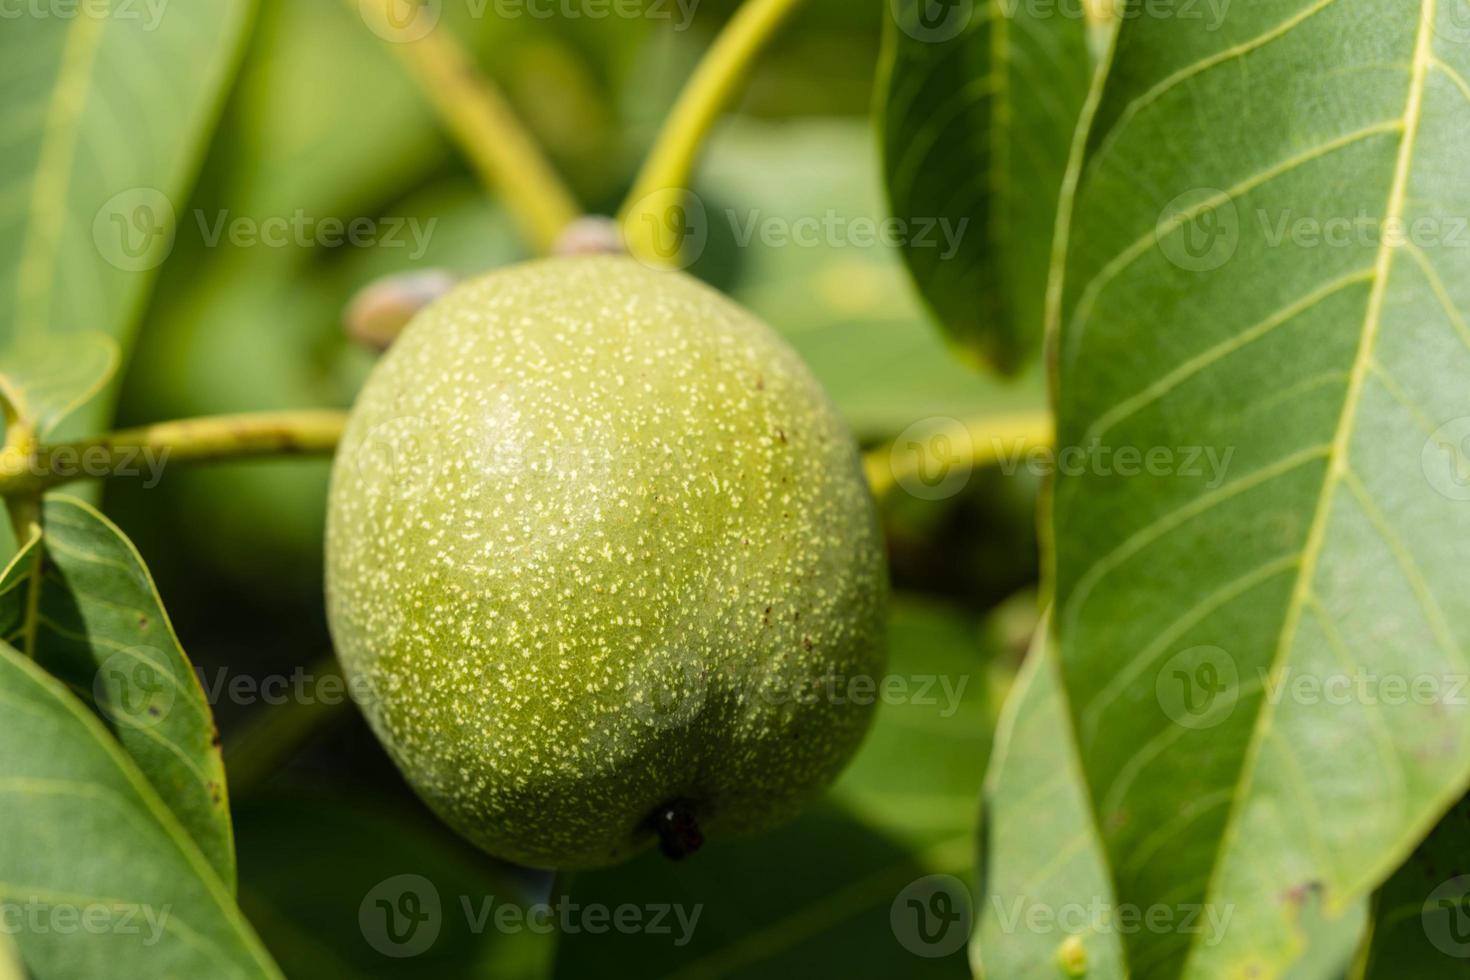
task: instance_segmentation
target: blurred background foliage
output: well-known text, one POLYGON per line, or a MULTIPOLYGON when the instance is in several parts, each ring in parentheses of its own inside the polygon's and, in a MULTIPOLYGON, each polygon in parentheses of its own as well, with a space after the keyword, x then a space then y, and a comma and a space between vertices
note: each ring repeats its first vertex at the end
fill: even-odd
MULTIPOLYGON (((382 274, 432 266, 468 275, 527 257, 509 222, 468 169, 393 54, 340 0, 262 0, 246 57, 146 314, 119 403, 119 425, 223 412, 349 405, 373 358, 344 339, 340 312, 355 290, 382 274), (210 242, 206 227, 219 216, 436 220, 425 253, 415 261, 408 248, 242 247, 210 242)), ((939 871, 967 876, 993 712, 1033 624, 1035 478, 976 472, 959 496, 928 502, 894 491, 882 505, 900 602, 894 621, 895 671, 970 677, 962 712, 946 717, 935 707, 884 706, 871 741, 827 803, 771 838, 717 845, 675 870, 653 857, 556 885, 613 903, 621 895, 710 903, 694 950, 653 949, 647 936, 625 944, 652 976, 696 960, 716 974, 800 975, 841 936, 853 977, 932 967, 937 974, 966 975, 963 950, 941 961, 919 961, 896 944, 886 924, 891 897, 912 878, 939 871)), ((914 422, 1042 407, 1039 371, 1005 384, 960 363, 925 316, 895 254, 879 246, 778 247, 738 241, 737 225, 754 217, 883 217, 876 142, 868 116, 881 36, 882 4, 814 3, 803 9, 762 60, 741 102, 708 145, 695 189, 706 210, 710 240, 690 270, 746 304, 792 340, 867 446, 879 450, 914 422)), ((479 976, 493 959, 498 977, 544 973, 546 951, 508 947, 505 937, 446 936, 433 962, 404 961, 403 971, 363 946, 356 905, 371 882, 409 869, 431 876, 444 894, 535 894, 549 886, 470 853, 421 809, 351 709, 341 709, 304 745, 271 762, 268 777, 235 785, 243 906, 291 976, 479 976)), ((106 488, 106 505, 148 559, 185 647, 207 677, 283 674, 322 663, 330 650, 321 597, 321 541, 328 463, 275 461, 172 469, 155 489, 120 480, 106 488)), ((612 212, 685 78, 737 0, 703 0, 686 31, 668 19, 472 18, 461 3, 444 3, 445 25, 472 47, 592 213, 612 212)), ((215 702, 228 752, 284 709, 215 702)), ((607 945, 566 939, 557 955, 559 976, 591 975, 607 945)))

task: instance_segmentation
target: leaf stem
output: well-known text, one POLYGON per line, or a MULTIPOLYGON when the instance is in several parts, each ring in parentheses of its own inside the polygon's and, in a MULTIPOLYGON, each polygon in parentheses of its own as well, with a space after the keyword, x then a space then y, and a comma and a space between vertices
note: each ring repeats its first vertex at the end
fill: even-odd
MULTIPOLYGON (((0 448, 0 468, 14 460, 25 459, 35 451, 36 443, 33 428, 22 421, 18 410, 14 407, 16 400, 8 395, 4 397, 5 439, 0 448)), ((39 522, 40 512, 40 493, 36 492, 9 497, 5 502, 16 546, 22 550, 29 535, 31 527, 39 522)))
MULTIPOLYGON (((583 211, 493 81, 479 71, 466 50, 444 25, 437 25, 421 38, 396 40, 389 43, 419 84, 421 90, 482 177, 498 192, 501 200, 538 252, 549 253, 560 235, 583 211)), ((354 9, 363 9, 356 0, 347 0, 354 9)))
MULTIPOLYGON (((1039 411, 1009 415, 984 416, 957 423, 953 432, 939 430, 930 435, 930 440, 942 434, 948 437, 949 452, 960 450, 960 458, 949 458, 948 463, 967 463, 972 470, 1013 462, 1022 464, 1033 452, 1050 450, 1054 443, 1054 423, 1049 412, 1039 411)), ((864 469, 874 497, 880 501, 886 498, 895 487, 907 485, 908 481, 917 478, 926 462, 928 447, 920 447, 923 452, 912 451, 907 447, 886 444, 866 453, 863 460, 864 469)))
POLYGON ((346 422, 345 411, 311 410, 217 416, 160 423, 56 445, 8 445, 0 450, 0 496, 11 498, 34 496, 53 487, 76 480, 138 472, 158 472, 170 462, 206 461, 277 456, 329 454, 336 448, 346 422))
MULTIPOLYGON (((337 410, 304 410, 227 415, 163 422, 55 445, 38 445, 27 442, 0 447, 0 497, 15 499, 38 496, 44 491, 75 480, 157 471, 172 462, 200 462, 302 455, 328 455, 335 451, 345 426, 348 413, 337 410)), ((1053 422, 1047 411, 981 417, 960 423, 949 444, 960 446, 970 466, 977 469, 1027 457, 1053 445, 1053 422)), ((893 445, 883 445, 864 454, 864 470, 875 497, 882 499, 924 465, 916 453, 895 454, 893 445)))
POLYGON ((619 222, 628 232, 630 250, 647 257, 658 257, 643 234, 644 223, 635 219, 650 197, 670 190, 686 190, 700 149, 719 116, 743 82, 753 62, 788 17, 803 0, 747 0, 721 32, 685 86, 656 139, 619 215, 619 222))

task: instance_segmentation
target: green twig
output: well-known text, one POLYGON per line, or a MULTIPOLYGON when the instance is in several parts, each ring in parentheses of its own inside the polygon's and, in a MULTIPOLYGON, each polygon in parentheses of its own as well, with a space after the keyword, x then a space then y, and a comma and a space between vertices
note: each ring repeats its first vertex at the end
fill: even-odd
POLYGON ((346 413, 338 411, 292 411, 208 417, 149 425, 66 443, 6 445, 0 452, 0 496, 12 499, 32 498, 53 487, 79 479, 159 470, 168 463, 298 455, 317 455, 333 453, 345 425, 346 413))
MULTIPOLYGON (((51 445, 23 443, 0 448, 0 496, 16 500, 38 497, 43 491, 74 480, 123 474, 127 467, 143 472, 177 462, 200 462, 299 455, 328 455, 334 452, 346 425, 347 413, 334 410, 305 410, 220 416, 159 423, 66 443, 51 445)), ((968 462, 977 469, 1052 446, 1052 419, 1046 411, 977 418, 961 424, 965 438, 951 441, 967 448, 968 462)), ((882 499, 922 461, 912 453, 895 456, 887 445, 867 453, 863 464, 874 495, 882 499)))
MULTIPOLYGON (((492 80, 481 73, 463 47, 442 23, 420 38, 399 38, 389 43, 417 81, 423 93, 480 174, 495 190, 530 242, 542 253, 549 253, 563 231, 581 215, 581 208, 492 80)), ((347 0, 354 10, 370 10, 355 0, 347 0)))
POLYGON ((657 258, 659 253, 651 241, 652 227, 665 227, 663 222, 648 223, 642 220, 642 213, 656 213, 669 205, 668 193, 686 190, 700 149, 712 127, 743 82, 753 62, 786 19, 803 0, 746 0, 718 37, 686 85, 659 134, 619 216, 631 250, 644 257, 657 258))
MULTIPOLYGON (((171 460, 213 460, 282 454, 331 451, 339 441, 345 422, 344 412, 318 411, 216 417, 157 424, 68 445, 72 447, 101 447, 117 458, 125 452, 147 446, 171 460)), ((226 762, 234 797, 241 798, 275 772, 302 743, 343 715, 348 697, 333 701, 323 699, 280 707, 260 715, 227 749, 226 762)), ((971 449, 970 464, 978 468, 1052 444, 1052 420, 1045 412, 979 418, 966 423, 971 449)), ((863 462, 875 496, 881 499, 909 475, 886 446, 868 453, 863 462)), ((17 473, 8 462, 0 468, 0 493, 35 492, 35 486, 55 485, 61 478, 17 473)), ((341 673, 334 661, 325 661, 314 670, 318 676, 341 673)), ((40 449, 32 462, 54 457, 58 447, 40 449)))
MULTIPOLYGON (((963 461, 976 470, 1000 464, 1007 460, 1024 461, 1032 452, 1050 449, 1054 443, 1054 424, 1049 412, 1031 412, 1009 415, 986 416, 955 423, 955 431, 936 430, 935 435, 947 435, 952 452, 956 446, 963 455, 963 461)), ((904 485, 918 474, 925 461, 924 455, 906 450, 895 454, 890 443, 865 453, 864 469, 874 497, 882 501, 896 486, 904 485)))

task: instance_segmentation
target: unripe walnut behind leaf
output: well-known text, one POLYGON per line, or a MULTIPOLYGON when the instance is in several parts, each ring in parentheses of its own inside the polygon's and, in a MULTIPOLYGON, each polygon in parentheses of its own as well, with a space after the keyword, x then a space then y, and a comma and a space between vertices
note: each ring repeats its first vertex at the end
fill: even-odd
POLYGON ((803 363, 768 327, 718 293, 680 273, 656 271, 620 256, 539 260, 466 283, 416 317, 377 367, 357 401, 334 468, 327 532, 327 603, 335 642, 347 673, 369 691, 363 708, 378 736, 420 795, 453 827, 495 855, 533 866, 577 868, 613 864, 664 835, 667 852, 696 847, 702 834, 757 831, 787 819, 837 774, 862 740, 884 663, 885 564, 879 531, 852 437, 803 363))

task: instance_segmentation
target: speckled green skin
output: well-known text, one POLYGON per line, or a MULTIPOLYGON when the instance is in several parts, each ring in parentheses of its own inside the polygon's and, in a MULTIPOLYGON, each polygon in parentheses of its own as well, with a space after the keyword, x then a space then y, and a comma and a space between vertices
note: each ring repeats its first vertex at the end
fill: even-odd
POLYGON ((654 841, 646 819, 663 802, 687 798, 705 834, 754 831, 782 822, 835 777, 862 740, 872 709, 845 696, 850 678, 883 673, 886 571, 879 531, 853 440, 806 366, 769 328, 716 292, 682 274, 652 271, 624 257, 541 260, 468 282, 418 316, 381 361, 360 396, 335 463, 326 536, 329 621, 343 665, 353 682, 371 691, 363 708, 377 734, 420 795, 454 828, 496 856, 534 866, 578 869, 615 863, 654 841))

